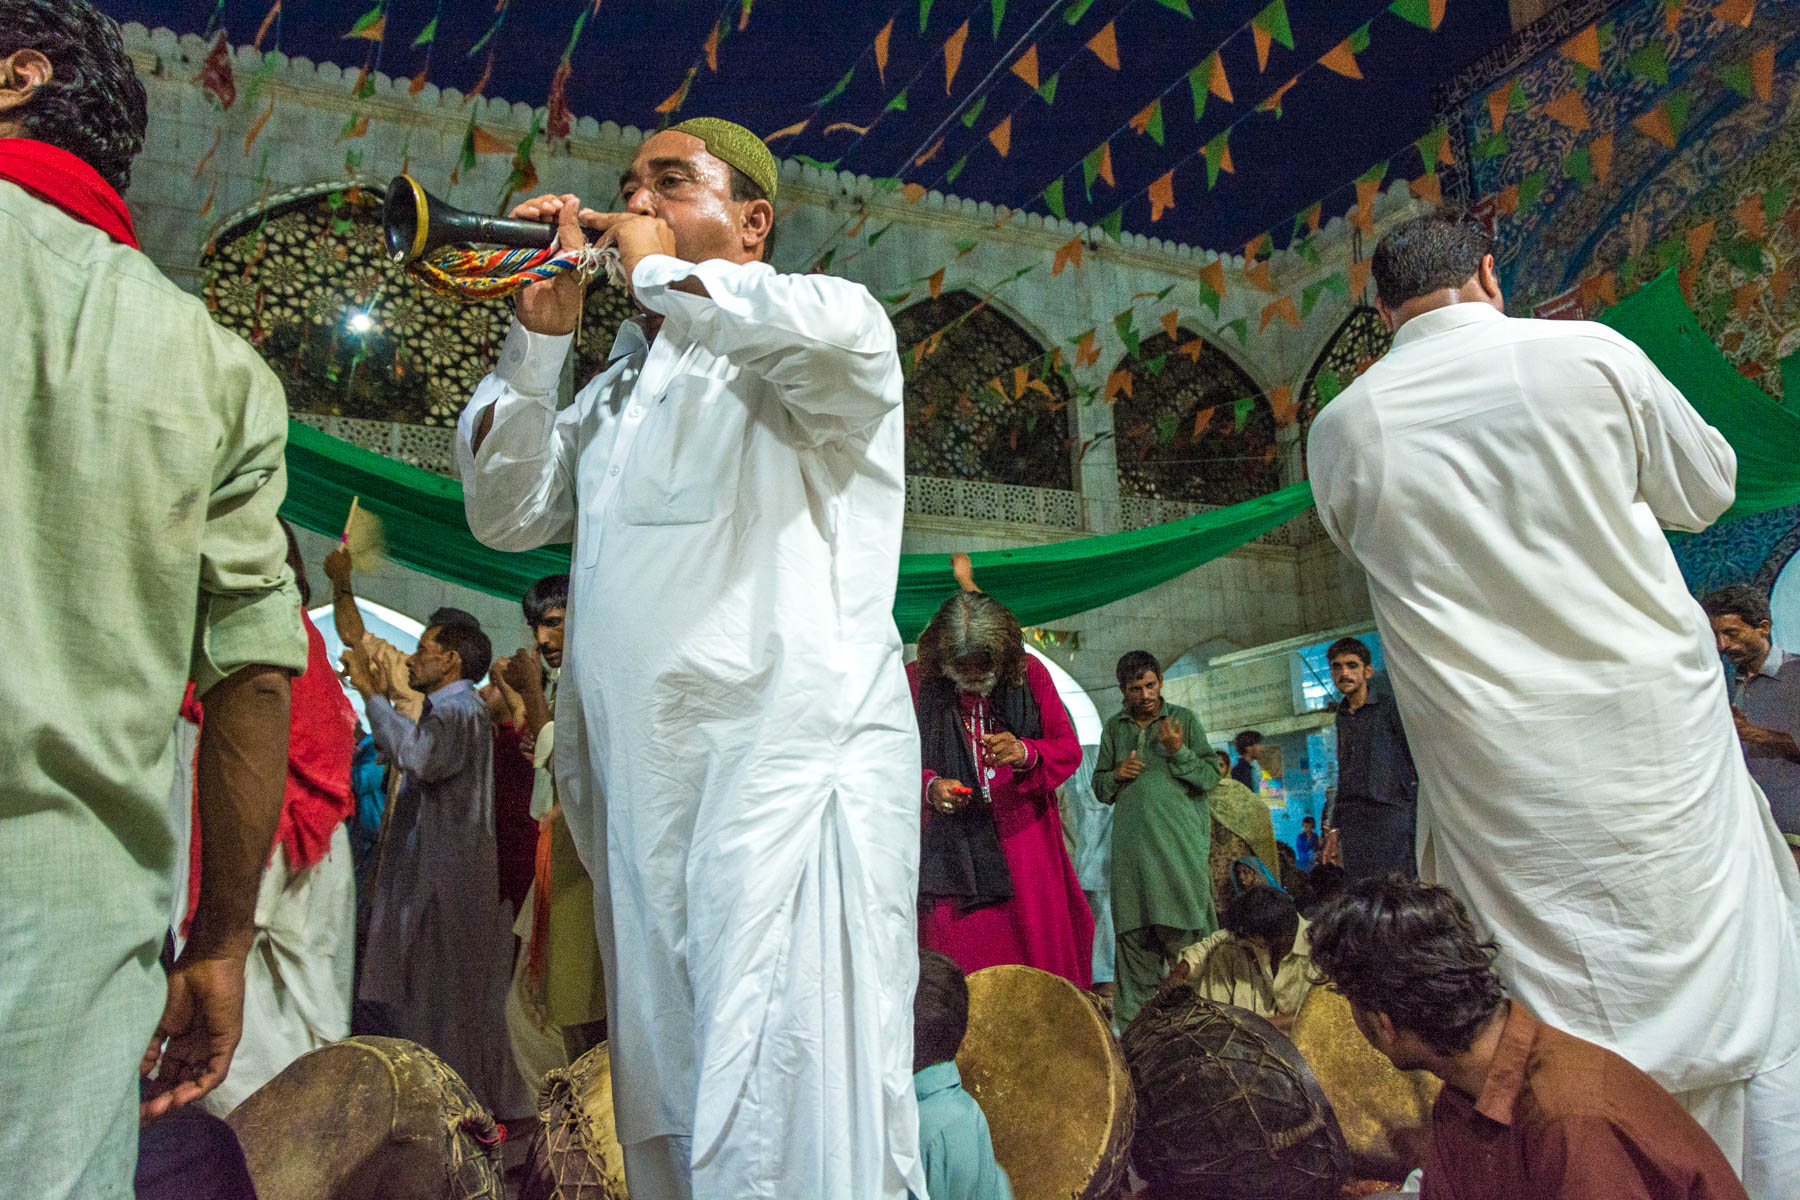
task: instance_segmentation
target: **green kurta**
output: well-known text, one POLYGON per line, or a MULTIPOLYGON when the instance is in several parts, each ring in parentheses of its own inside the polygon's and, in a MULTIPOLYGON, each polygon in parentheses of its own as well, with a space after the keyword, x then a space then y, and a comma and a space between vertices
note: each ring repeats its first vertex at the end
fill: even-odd
POLYGON ((1183 746, 1172 756, 1163 751, 1155 722, 1142 728, 1123 711, 1105 724, 1092 781, 1096 798, 1114 806, 1112 876, 1112 899, 1115 928, 1121 934, 1153 925, 1210 933, 1217 925, 1210 880, 1211 813, 1204 794, 1220 779, 1217 759, 1195 714, 1177 705, 1165 704, 1163 712, 1183 729, 1183 746), (1115 781, 1111 772, 1135 750, 1145 765, 1140 776, 1126 785, 1115 781))
POLYGON ((170 808, 174 724, 190 676, 202 694, 234 670, 258 663, 303 670, 308 653, 276 513, 284 493, 285 400, 278 381, 246 342, 216 325, 200 303, 167 281, 147 258, 6 182, 0 182, 0 260, 6 263, 0 355, 7 372, 0 409, 0 578, 6 582, 6 684, 0 694, 0 1156, 0 1174, 36 1197, 130 1197, 137 1142, 137 1064, 160 1014, 166 986, 156 960, 169 919, 176 841, 170 808))

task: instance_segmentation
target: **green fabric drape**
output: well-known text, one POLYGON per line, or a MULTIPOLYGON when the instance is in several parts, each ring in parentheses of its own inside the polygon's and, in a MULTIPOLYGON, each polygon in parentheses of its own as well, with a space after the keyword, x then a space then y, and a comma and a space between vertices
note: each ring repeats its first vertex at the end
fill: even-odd
MULTIPOLYGON (((342 531, 352 496, 384 522, 390 557, 413 570, 513 600, 537 577, 568 569, 568 547, 549 547, 523 554, 493 551, 477 542, 467 527, 458 482, 383 457, 291 421, 288 450, 289 494, 282 513, 299 526, 333 537, 342 531)), ((1024 625, 1044 624, 1139 593, 1229 552, 1312 507, 1311 485, 1301 483, 1248 502, 1143 530, 1079 538, 1049 545, 975 553, 971 556, 982 587, 1010 607, 1024 625)), ((1725 520, 1800 502, 1800 416, 1776 403, 1736 371, 1706 336, 1682 299, 1673 271, 1633 293, 1601 319, 1637 343, 1705 418, 1725 435, 1739 456, 1737 500, 1725 520)), ((903 555, 894 614, 903 637, 912 640, 955 586, 945 555, 903 555)))

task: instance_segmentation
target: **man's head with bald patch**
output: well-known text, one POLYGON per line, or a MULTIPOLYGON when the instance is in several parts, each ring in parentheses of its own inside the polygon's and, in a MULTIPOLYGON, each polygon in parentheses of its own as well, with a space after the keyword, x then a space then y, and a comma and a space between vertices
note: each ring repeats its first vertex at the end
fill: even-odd
POLYGON ((712 154, 700 136, 670 128, 653 135, 642 144, 632 165, 621 179, 622 200, 626 211, 659 217, 674 233, 677 256, 692 262, 716 259, 745 263, 765 259, 774 220, 774 209, 765 191, 742 171, 712 154))

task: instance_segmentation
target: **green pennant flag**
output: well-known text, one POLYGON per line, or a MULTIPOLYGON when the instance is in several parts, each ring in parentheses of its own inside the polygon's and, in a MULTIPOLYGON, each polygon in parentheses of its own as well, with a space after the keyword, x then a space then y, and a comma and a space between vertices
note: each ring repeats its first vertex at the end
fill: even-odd
POLYGON ((1230 130, 1229 126, 1212 138, 1205 146, 1205 152, 1209 190, 1214 188, 1220 170, 1223 155, 1227 148, 1228 137, 1230 130))
POLYGON ((867 236, 867 245, 872 246, 887 232, 892 228, 895 222, 890 221, 867 236))
MULTIPOLYGON (((559 62, 566 63, 571 62, 574 52, 589 16, 593 10, 584 8, 576 21, 559 62)), ((727 25, 721 24, 720 30, 728 29, 727 25)))
POLYGON ((980 243, 975 239, 963 239, 955 242, 953 246, 959 257, 973 249, 980 243))
POLYGON ((1353 32, 1347 40, 1351 51, 1355 54, 1360 54, 1367 50, 1370 43, 1370 28, 1371 22, 1366 22, 1353 32))
POLYGON ((1590 150, 1585 144, 1570 151, 1562 160, 1562 168, 1565 174, 1574 179, 1584 187, 1591 185, 1595 179, 1590 150))
POLYGON ((1007 0, 990 0, 990 5, 992 21, 992 37, 997 40, 1003 22, 1006 10, 1007 0))
POLYGON ((872 184, 886 193, 891 193, 903 186, 904 180, 898 177, 882 177, 871 180, 872 184))
POLYGON ((1448 137, 1447 124, 1441 123, 1430 131, 1416 143, 1420 155, 1423 168, 1428 172, 1435 170, 1444 143, 1448 137))
POLYGON ((1321 261, 1321 256, 1311 237, 1291 243, 1290 247, 1298 256, 1311 265, 1319 265, 1321 261))
POLYGON ((1720 79, 1733 91, 1746 99, 1750 98, 1754 91, 1754 80, 1748 63, 1738 63, 1723 68, 1720 72, 1720 79))
MULTIPOLYGON (((1142 365, 1147 375, 1153 377, 1159 375, 1166 365, 1167 354, 1165 353, 1144 361, 1142 365)), ((1168 415, 1173 417, 1172 413, 1168 415)))
POLYGON ((1248 416, 1255 406, 1255 397, 1243 397, 1234 402, 1234 432, 1242 432, 1248 416))
POLYGON ((1067 219, 1064 202, 1063 182, 1060 178, 1047 185, 1043 192, 1043 197, 1048 208, 1058 219, 1067 219))
POLYGON ((919 30, 921 34, 925 32, 934 0, 920 0, 919 9, 919 30))
POLYGON ((795 160, 806 166, 811 167, 822 172, 827 172, 835 170, 839 164, 840 160, 822 161, 807 155, 795 155, 795 160))
POLYGON ((277 70, 278 64, 274 54, 264 54, 261 61, 246 86, 243 97, 246 108, 252 107, 262 88, 277 70))
POLYGON ((1322 281, 1325 288, 1336 293, 1341 298, 1349 300, 1349 283, 1347 274, 1341 272, 1330 276, 1322 281))
POLYGON ((885 106, 884 111, 906 111, 908 102, 908 88, 903 88, 885 106))
POLYGON ((1303 289, 1299 313, 1302 320, 1306 319, 1310 314, 1324 286, 1323 280, 1312 283, 1303 289))
POLYGON ((1095 0, 1071 0, 1064 13, 1065 23, 1071 26, 1078 24, 1092 5, 1095 0))
POLYGON ((1509 145, 1505 134, 1503 130, 1494 133, 1483 139, 1475 145, 1472 151, 1473 158, 1483 161, 1497 157, 1507 152, 1509 145))
POLYGON ((1729 240, 1720 247, 1720 251, 1729 263, 1748 276, 1759 276, 1765 273, 1764 251, 1761 244, 1747 237, 1737 237, 1729 240))
MULTIPOLYGON (((879 297, 883 305, 892 306, 904 303, 910 296, 910 291, 903 291, 879 297)), ((912 355, 902 355, 901 358, 903 367, 907 365, 912 355)))
MULTIPOLYGON (((1764 194, 1763 201, 1765 220, 1770 224, 1775 223, 1786 208, 1791 191, 1791 187, 1785 183, 1769 188, 1764 194)), ((1800 392, 1787 397, 1791 403, 1800 403, 1800 392)))
POLYGON ((1192 96, 1195 124, 1199 123, 1203 117, 1208 101, 1213 56, 1210 56, 1189 70, 1187 76, 1192 96))
POLYGON ((1164 299, 1174 290, 1177 285, 1172 283, 1159 290, 1155 295, 1155 299, 1159 301, 1164 299))
POLYGON ((1252 25, 1289 50, 1295 48, 1285 0, 1273 0, 1252 18, 1252 25))
POLYGON ((1143 132, 1148 136, 1159 146, 1164 145, 1164 125, 1161 98, 1159 97, 1152 102, 1148 119, 1143 132))
POLYGON ((1344 388, 1337 370, 1322 370, 1313 379, 1314 392, 1318 397, 1318 404, 1322 407, 1336 397, 1344 388))
POLYGON ((1508 99, 1508 106, 1510 110, 1517 111, 1525 109, 1530 103, 1519 78, 1512 81, 1508 99))
POLYGON ((1248 317, 1240 317, 1224 326, 1235 335, 1241 346, 1246 343, 1248 334, 1248 317))
POLYGON ((1193 16, 1187 0, 1156 0, 1161 6, 1181 14, 1191 20, 1193 16))
POLYGON ((1625 65, 1633 74, 1662 86, 1667 86, 1669 79, 1669 63, 1666 51, 1660 42, 1651 41, 1625 59, 1625 65))
POLYGON ((1100 163, 1107 152, 1105 144, 1089 152, 1083 160, 1084 189, 1088 199, 1092 201, 1092 184, 1098 176, 1100 163))
POLYGON ((463 171, 473 170, 476 163, 476 157, 474 147, 474 133, 475 123, 473 113, 466 128, 460 151, 458 170, 463 171))
POLYGON ((1181 422, 1177 413, 1172 410, 1163 410, 1156 419, 1156 439, 1158 444, 1166 446, 1171 443, 1179 431, 1181 422))
POLYGON ((481 37, 466 53, 465 57, 472 58, 485 48, 503 24, 505 17, 505 11, 503 7, 494 22, 481 37))
POLYGON ((411 44, 411 48, 416 48, 434 43, 438 25, 438 16, 433 17, 411 44))
POLYGON ((375 26, 383 17, 383 5, 378 3, 366 13, 358 19, 349 31, 342 36, 346 38, 354 38, 364 34, 375 26))
POLYGON ((1385 178, 1390 164, 1385 161, 1373 166, 1358 177, 1357 183, 1381 183, 1385 178))
POLYGON ((1677 89, 1669 94, 1666 103, 1666 107, 1670 129, 1674 137, 1679 141, 1689 116, 1694 94, 1684 89, 1677 89))
POLYGON ((818 261, 816 265, 816 270, 821 273, 827 272, 830 268, 837 252, 837 248, 833 247, 824 254, 818 261))
POLYGON ((962 172, 967 161, 967 154, 959 158, 946 173, 945 180, 947 184, 953 184, 957 178, 962 172))
POLYGON ((1098 223, 1098 227, 1104 230, 1115 242, 1121 239, 1122 233, 1122 206, 1105 215, 1098 223))
POLYGON ((1548 171, 1541 168, 1530 173, 1520 180, 1518 196, 1518 211, 1522 213, 1535 205, 1548 183, 1548 171))
POLYGON ((1399 18, 1418 27, 1431 30, 1432 26, 1431 6, 1429 0, 1396 0, 1388 6, 1387 11, 1399 18))
POLYGON ((1202 279, 1198 283, 1199 293, 1199 302, 1211 309, 1216 320, 1220 313, 1222 296, 1202 279))
POLYGON ((1686 252, 1685 239, 1680 235, 1671 235, 1655 245, 1654 251, 1661 271, 1674 266, 1682 260, 1686 252))
POLYGON ((975 101, 964 113, 961 118, 961 123, 967 128, 972 128, 974 124, 979 118, 985 107, 987 96, 984 92, 975 101))
POLYGON ((1037 92, 1046 104, 1054 104, 1058 83, 1059 73, 1052 75, 1042 83, 1037 92))
POLYGON ((842 95, 848 88, 854 76, 856 68, 852 66, 827 92, 814 102, 814 107, 824 107, 842 95))

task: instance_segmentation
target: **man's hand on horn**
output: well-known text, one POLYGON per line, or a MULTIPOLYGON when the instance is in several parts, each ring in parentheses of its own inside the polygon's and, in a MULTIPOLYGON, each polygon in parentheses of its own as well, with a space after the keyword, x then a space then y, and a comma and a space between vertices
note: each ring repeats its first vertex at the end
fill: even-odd
POLYGON ((602 232, 600 246, 613 246, 618 250, 621 266, 627 279, 631 279, 638 263, 649 255, 677 256, 675 234, 667 222, 656 216, 634 212, 600 212, 585 208, 580 214, 580 222, 588 228, 602 232))
MULTIPOLYGON (((578 273, 571 271, 528 285, 517 293, 516 312, 520 324, 533 333, 549 335, 573 334, 579 324, 583 306, 584 284, 578 273)), ((578 197, 572 194, 539 196, 515 207, 509 215, 517 219, 544 221, 555 225, 560 249, 574 250, 586 246, 587 238, 577 217, 583 212, 578 197)))

